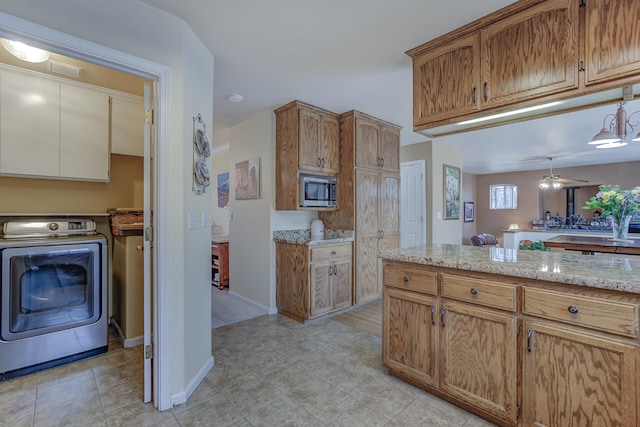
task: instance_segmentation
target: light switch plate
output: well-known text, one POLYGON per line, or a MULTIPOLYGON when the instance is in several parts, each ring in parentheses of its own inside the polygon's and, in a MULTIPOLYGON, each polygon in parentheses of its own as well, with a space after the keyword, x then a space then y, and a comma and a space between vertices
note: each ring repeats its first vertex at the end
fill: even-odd
POLYGON ((198 217, 197 213, 189 211, 188 214, 188 229, 191 230, 198 228, 198 217))
POLYGON ((202 227, 205 228, 209 227, 210 226, 209 213, 206 211, 202 211, 202 227))

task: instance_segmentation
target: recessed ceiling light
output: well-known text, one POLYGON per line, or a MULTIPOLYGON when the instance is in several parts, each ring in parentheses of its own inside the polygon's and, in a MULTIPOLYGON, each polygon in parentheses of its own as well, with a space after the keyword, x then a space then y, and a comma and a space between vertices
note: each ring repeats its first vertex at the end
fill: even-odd
POLYGON ((232 95, 228 95, 227 98, 230 102, 238 103, 243 101, 243 96, 239 94, 230 94, 232 95))

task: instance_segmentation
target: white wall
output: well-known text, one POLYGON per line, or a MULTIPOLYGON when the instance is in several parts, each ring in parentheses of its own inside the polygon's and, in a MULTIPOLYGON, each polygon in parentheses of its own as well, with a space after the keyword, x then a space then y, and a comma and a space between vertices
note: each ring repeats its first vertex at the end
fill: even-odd
MULTIPOLYGON (((213 78, 213 58, 186 24, 181 20, 137 1, 127 0, 112 0, 103 2, 79 0, 2 0, 0 11, 40 24, 58 31, 170 67, 171 71, 170 116, 170 140, 165 142, 168 146, 168 168, 158 172, 169 179, 170 187, 166 193, 157 195, 169 205, 168 218, 156 218, 169 225, 171 276, 168 280, 171 284, 169 310, 164 315, 170 317, 171 355, 162 355, 165 363, 170 362, 171 378, 171 394, 176 395, 184 394, 211 357, 210 332, 210 305, 202 302, 210 300, 210 282, 209 239, 202 237, 203 231, 186 231, 187 212, 211 212, 211 196, 194 197, 190 190, 193 164, 190 142, 192 137, 192 116, 201 113, 211 129, 213 78)), ((165 159, 156 159, 159 166, 165 159)))

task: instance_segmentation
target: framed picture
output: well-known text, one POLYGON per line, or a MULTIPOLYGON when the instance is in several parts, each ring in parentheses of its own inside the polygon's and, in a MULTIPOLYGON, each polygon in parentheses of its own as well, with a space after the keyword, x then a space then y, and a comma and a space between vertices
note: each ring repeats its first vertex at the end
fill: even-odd
POLYGON ((460 203, 461 181, 461 172, 460 168, 444 164, 443 167, 443 183, 445 220, 460 219, 460 203))
POLYGON ((218 204, 219 208, 229 208, 229 172, 225 172, 217 175, 218 204))
POLYGON ((464 202, 464 222, 473 222, 474 218, 474 202, 464 202))
POLYGON ((248 160, 241 162, 235 164, 235 196, 236 200, 242 200, 259 199, 260 175, 259 158, 248 160))

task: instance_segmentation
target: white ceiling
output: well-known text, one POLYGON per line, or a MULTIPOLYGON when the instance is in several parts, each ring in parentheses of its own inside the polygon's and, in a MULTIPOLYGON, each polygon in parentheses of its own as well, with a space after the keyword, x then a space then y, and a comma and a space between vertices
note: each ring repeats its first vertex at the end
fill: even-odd
MULTIPOLYGON (((215 57, 213 137, 214 145, 227 144, 229 128, 265 110, 272 109, 296 99, 339 113, 355 109, 402 126, 401 144, 406 145, 429 140, 424 135, 412 132, 412 60, 403 52, 512 3, 508 0, 471 1, 467 0, 289 0, 141 0, 146 3, 184 19, 215 57), (243 103, 231 103, 225 98, 234 92, 244 96, 243 103)), ((548 167, 547 156, 557 157, 553 167, 559 167, 640 160, 640 143, 632 143, 620 149, 598 150, 584 143, 600 130, 604 115, 615 112, 616 105, 437 138, 436 141, 454 146, 462 150, 462 171, 477 174, 543 169, 548 167)), ((634 101, 626 105, 629 113, 640 109, 640 102, 634 101)))

